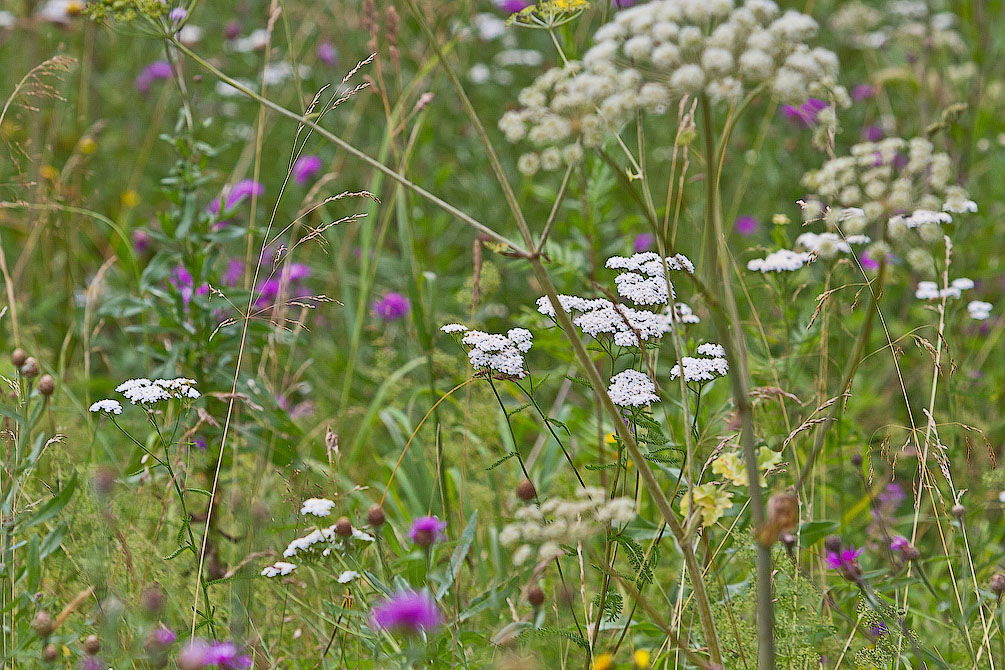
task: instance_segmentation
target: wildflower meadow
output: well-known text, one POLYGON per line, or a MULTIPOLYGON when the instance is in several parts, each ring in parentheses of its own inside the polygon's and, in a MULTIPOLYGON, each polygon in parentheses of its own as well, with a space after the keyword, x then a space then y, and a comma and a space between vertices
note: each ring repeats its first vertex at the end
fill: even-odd
POLYGON ((0 0, 0 668, 16 669, 333 670, 452 668, 471 670, 1005 670, 1005 0, 0 0))

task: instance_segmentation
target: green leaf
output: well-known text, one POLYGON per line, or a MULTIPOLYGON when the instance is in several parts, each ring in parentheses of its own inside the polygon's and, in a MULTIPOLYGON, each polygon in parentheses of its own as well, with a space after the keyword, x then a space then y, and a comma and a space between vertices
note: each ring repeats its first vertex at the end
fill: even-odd
POLYGON ((75 473, 72 478, 67 482, 59 492, 43 505, 25 522, 21 526, 21 530, 27 529, 40 524, 54 517, 64 508, 71 498, 75 490, 77 482, 77 477, 75 473))
POLYGON ((463 532, 459 543, 454 551, 449 564, 446 578, 436 591, 436 599, 440 600, 454 583, 458 571, 473 542, 475 535, 478 510, 476 508, 470 516, 463 532))

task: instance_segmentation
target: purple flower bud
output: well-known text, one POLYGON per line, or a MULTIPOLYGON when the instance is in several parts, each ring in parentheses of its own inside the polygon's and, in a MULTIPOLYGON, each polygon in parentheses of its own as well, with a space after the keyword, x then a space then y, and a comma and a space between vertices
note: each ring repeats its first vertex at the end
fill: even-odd
POLYGON ((435 516, 427 516, 414 519, 409 534, 410 539, 418 545, 424 548, 427 548, 437 541, 441 540, 445 538, 444 530, 446 529, 447 523, 441 521, 435 516))
POLYGON ((869 125, 862 130, 862 135, 865 140, 872 142, 876 142, 882 139, 886 135, 880 126, 874 125, 869 125))
POLYGON ((634 239, 633 246, 635 253, 641 253, 649 250, 655 242, 655 237, 650 233, 641 233, 634 239))
POLYGON ((297 159, 292 168, 292 174, 297 184, 303 185, 313 180, 322 168, 322 162, 319 156, 313 155, 306 155, 297 159))
POLYGON ((224 36, 226 40, 231 41, 235 39, 240 35, 241 29, 241 25, 239 21, 235 19, 227 22, 224 28, 224 36))
POLYGON ((383 298, 373 303, 372 307, 374 312, 379 318, 390 321, 400 319, 408 314, 411 306, 408 298, 400 293, 394 292, 390 292, 385 294, 383 298))
POLYGON ((530 0, 496 0, 496 6, 502 11, 508 14, 516 13, 534 4, 534 2, 530 0))
POLYGON ((185 19, 187 15, 187 10, 181 7, 177 7, 172 9, 169 15, 169 17, 172 23, 179 23, 185 19))
POLYGON ((326 65, 330 66, 334 66, 338 61, 337 53, 333 45, 329 42, 325 41, 320 44, 317 49, 317 56, 320 61, 326 65))
POLYGON ((865 83, 854 86, 850 94, 853 101, 857 102, 871 98, 875 95, 875 89, 871 84, 865 83))
POLYGON ((752 235, 759 229, 759 223, 757 219, 750 215, 740 215, 735 221, 734 226, 738 234, 744 237, 752 235))
POLYGON ((151 236, 144 229, 134 229, 131 235, 132 242, 134 249, 137 254, 144 254, 150 247, 152 240, 151 236))

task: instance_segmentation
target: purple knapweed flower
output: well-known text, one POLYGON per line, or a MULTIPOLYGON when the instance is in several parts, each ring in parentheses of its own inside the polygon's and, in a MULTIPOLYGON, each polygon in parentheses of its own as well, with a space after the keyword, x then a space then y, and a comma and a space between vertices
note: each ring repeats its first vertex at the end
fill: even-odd
POLYGON ((227 22, 224 27, 224 36, 226 40, 231 41, 237 39, 241 32, 241 24, 238 20, 234 19, 227 22))
POLYGON ((374 301, 372 307, 375 315, 382 319, 390 321, 400 319, 408 314, 411 306, 408 298, 400 293, 394 292, 387 292, 380 300, 374 301))
POLYGON ((850 545, 847 549, 842 549, 841 553, 835 552, 828 552, 825 561, 826 566, 830 569, 834 570, 851 569, 859 556, 863 553, 864 549, 860 549, 856 550, 854 545, 850 545))
POLYGON ((292 174, 297 184, 303 185, 313 180, 322 168, 322 162, 319 156, 314 155, 300 156, 295 162, 292 169, 292 174))
POLYGON ((333 66, 338 62, 337 54, 334 46, 330 42, 324 41, 317 48, 317 56, 319 60, 326 65, 333 66))
POLYGON ((230 641, 209 643, 200 639, 192 639, 179 653, 177 659, 177 666, 186 670, 193 670, 213 667, 228 670, 239 670, 253 667, 251 660, 247 655, 240 654, 236 644, 230 641))
POLYGON ((735 229, 739 235, 746 237, 755 234, 759 228, 759 221, 754 217, 750 215, 741 215, 735 220, 734 225, 735 229))
POLYGON ((370 621, 372 628, 408 632, 417 632, 421 630, 431 630, 440 626, 441 618, 435 602, 428 594, 411 591, 406 591, 397 594, 377 605, 371 610, 370 621))
POLYGON ((150 85, 155 81, 167 79, 172 77, 173 73, 171 65, 167 61, 161 60, 149 64, 137 77, 135 81, 135 88, 139 91, 144 93, 150 90, 150 85))
POLYGON ((244 273, 245 268, 243 260, 239 258, 232 258, 228 260, 226 269, 221 278, 222 283, 226 286, 231 287, 236 286, 242 277, 244 273))
POLYGON ((150 638, 155 644, 165 647, 174 643, 177 639, 177 635, 171 630, 162 624, 150 634, 150 638))
POLYGON ((910 546, 910 542, 904 537, 900 536, 896 536, 890 543, 889 547, 891 551, 896 552, 901 552, 905 549, 910 546))
POLYGON ((862 129, 862 137, 867 141, 876 142, 884 138, 885 134, 882 128, 876 125, 869 125, 862 129))
POLYGON ((502 11, 509 14, 516 13, 536 3, 529 0, 496 0, 496 6, 502 11))
MULTIPOLYGON (((237 205, 249 196, 256 196, 264 194, 265 188, 263 184, 249 179, 245 179, 234 185, 227 193, 224 201, 223 211, 228 211, 237 205)), ((207 208, 208 211, 216 215, 221 215, 220 199, 218 198, 213 200, 207 208)))
POLYGON ((134 229, 131 234, 131 239, 134 250, 138 254, 142 254, 149 250, 152 240, 151 236, 144 229, 134 229))
POLYGON ((310 268, 304 264, 295 263, 284 267, 280 272, 279 277, 271 277, 260 283, 258 290, 259 295, 256 301, 256 306, 262 307, 272 303, 278 299, 284 282, 286 285, 287 295, 292 298, 305 297, 308 293, 307 289, 298 283, 310 276, 310 268))
POLYGON ((890 482, 877 497, 880 502, 885 506, 895 509, 899 506, 906 496, 902 486, 896 482, 890 482))
POLYGON ((873 85, 866 83, 855 85, 850 93, 850 95, 853 101, 857 102, 871 98, 875 95, 875 89, 873 85))
POLYGON ((647 251, 652 248, 652 247, 655 242, 655 237, 650 233, 641 233, 633 240, 633 248, 636 253, 641 253, 647 251))
POLYGON ((810 98, 800 106, 784 105, 781 108, 781 114, 790 120, 806 127, 810 127, 815 123, 820 112, 828 106, 827 102, 816 98, 810 98))
POLYGON ((96 656, 83 656, 78 663, 78 670, 102 670, 106 667, 102 661, 96 656))
POLYGON ((425 548, 440 540, 445 538, 444 532, 448 523, 439 520, 437 516, 426 516, 414 519, 409 534, 409 538, 415 543, 425 548))

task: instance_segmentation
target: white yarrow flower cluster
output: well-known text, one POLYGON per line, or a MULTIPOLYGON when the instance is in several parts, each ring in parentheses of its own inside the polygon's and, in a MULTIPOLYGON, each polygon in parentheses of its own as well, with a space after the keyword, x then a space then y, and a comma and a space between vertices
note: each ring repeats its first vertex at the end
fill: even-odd
POLYGON ((969 302, 967 306, 968 313, 972 319, 982 321, 989 318, 993 305, 988 302, 976 300, 969 302))
POLYGON ((312 515, 320 517, 324 517, 329 516, 331 510, 335 505, 334 501, 323 498, 309 498, 303 502, 300 512, 303 515, 312 515))
POLYGON ((828 232, 820 233, 806 232, 796 237, 796 244, 819 258, 832 259, 840 253, 846 254, 851 252, 851 247, 849 243, 836 233, 828 232))
POLYGON ((89 407, 89 411, 93 413, 102 413, 118 415, 122 413, 122 406, 118 401, 111 399, 103 399, 94 403, 89 407))
POLYGON ((443 327, 444 332, 464 332, 461 342, 470 348, 468 354, 471 365, 477 369, 487 369, 506 375, 521 378, 526 375, 523 355, 531 349, 533 336, 531 332, 523 328, 512 328, 505 335, 488 333, 475 330, 468 330, 464 327, 457 328, 458 324, 449 324, 443 327))
MULTIPOLYGON (((337 535, 334 524, 324 528, 316 528, 305 536, 292 540, 284 551, 282 556, 289 558, 305 552, 309 556, 319 555, 327 558, 333 549, 347 548, 349 538, 343 538, 337 535)), ((353 527, 351 538, 361 542, 373 542, 375 538, 365 532, 353 527)))
POLYGON ((196 380, 185 378, 163 379, 150 380, 145 378, 129 379, 114 389, 133 403, 146 405, 173 398, 178 399, 198 399, 201 394, 194 387, 196 380))
POLYGON ((853 48, 873 50, 891 46, 891 41, 903 48, 913 49, 923 42, 926 48, 949 51, 962 56, 967 52, 966 42, 955 28, 957 16, 950 12, 933 12, 929 2, 905 0, 889 3, 886 12, 858 0, 839 3, 829 22, 835 36, 853 48))
POLYGON ((548 561, 564 554, 563 545, 574 546, 606 531, 609 525, 621 526, 634 519, 634 501, 628 498, 607 499, 606 492, 600 488, 590 487, 577 491, 576 498, 571 500, 551 499, 538 506, 526 505, 516 509, 516 520, 502 529, 499 538, 504 547, 517 547, 512 556, 513 565, 521 566, 535 554, 538 561, 548 561))
POLYGON ((937 283, 932 281, 919 281, 916 288, 915 295, 916 299, 931 301, 945 299, 961 298, 962 291, 974 288, 974 283, 971 279, 963 277, 955 279, 951 282, 949 286, 940 289, 937 283))
POLYGON ((677 271, 682 271, 693 274, 694 266, 686 256, 680 254, 664 259, 654 252, 637 253, 630 257, 615 256, 608 259, 605 266, 611 269, 621 269, 625 271, 615 277, 615 281, 619 295, 637 305, 646 306, 668 304, 670 296, 677 297, 672 284, 665 272, 665 268, 677 271))
POLYGON ((813 254, 806 252, 798 252, 786 249, 782 249, 771 253, 764 258, 750 260, 747 265, 748 270, 764 273, 773 272, 790 272, 798 270, 816 259, 813 254))
POLYGON ((673 366, 670 373, 671 379, 677 379, 681 374, 681 364, 683 364, 685 382, 708 382, 728 373, 728 363, 725 357, 725 351, 721 345, 710 343, 704 343, 696 349, 700 357, 682 357, 680 363, 673 366))
POLYGON ((635 408, 649 405, 659 401, 654 382, 646 375, 633 369, 629 369, 617 374, 612 377, 608 392, 614 404, 624 408, 635 408))
POLYGON ((287 562, 279 561, 274 564, 265 568, 260 575, 270 578, 278 576, 285 576, 291 573, 297 568, 297 565, 287 562))
POLYGON ((568 163, 582 159, 582 147, 600 147, 606 137, 615 133, 640 110, 661 114, 671 109, 681 96, 705 94, 714 102, 733 102, 742 96, 746 88, 764 85, 784 103, 801 104, 809 97, 832 97, 844 107, 849 103, 846 91, 837 83, 838 57, 824 48, 810 48, 806 43, 815 37, 819 26, 811 17, 791 10, 783 13, 772 0, 748 0, 737 8, 731 0, 655 0, 619 11, 611 22, 600 27, 583 59, 546 72, 518 96, 522 109, 505 113, 498 124, 510 143, 528 139, 540 153, 524 154, 520 171, 531 175, 540 168, 557 169, 564 160, 545 166, 545 152, 553 151, 568 163))

